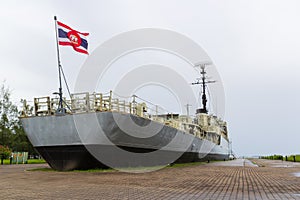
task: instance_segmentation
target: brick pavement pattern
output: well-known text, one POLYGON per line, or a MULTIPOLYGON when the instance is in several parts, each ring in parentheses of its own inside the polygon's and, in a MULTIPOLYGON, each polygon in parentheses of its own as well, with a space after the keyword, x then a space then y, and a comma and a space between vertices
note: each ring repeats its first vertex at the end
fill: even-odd
POLYGON ((300 172, 300 164, 294 164, 282 161, 255 160, 259 167, 255 167, 246 160, 242 160, 238 165, 239 161, 231 161, 172 168, 167 168, 154 172, 133 174, 135 173, 111 172, 66 172, 44 171, 28 171, 27 169, 48 166, 46 165, 12 165, 0 166, 0 199, 129 199, 220 199, 242 199, 300 199, 300 177, 293 175, 300 172))

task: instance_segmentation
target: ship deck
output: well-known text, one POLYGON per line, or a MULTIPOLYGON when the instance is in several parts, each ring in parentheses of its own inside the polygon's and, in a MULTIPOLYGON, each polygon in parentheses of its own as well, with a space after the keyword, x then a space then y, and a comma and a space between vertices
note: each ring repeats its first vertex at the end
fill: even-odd
POLYGON ((254 166, 251 162, 242 159, 233 161, 219 162, 181 167, 166 168, 155 172, 135 174, 125 173, 115 171, 105 172, 83 172, 79 171, 67 172, 45 171, 30 171, 27 169, 48 167, 46 164, 42 165, 8 165, 0 166, 1 180, 0 178, 1 199, 111 199, 300 199, 300 177, 298 177, 300 170, 300 163, 294 163, 282 161, 255 160, 259 167, 254 166))

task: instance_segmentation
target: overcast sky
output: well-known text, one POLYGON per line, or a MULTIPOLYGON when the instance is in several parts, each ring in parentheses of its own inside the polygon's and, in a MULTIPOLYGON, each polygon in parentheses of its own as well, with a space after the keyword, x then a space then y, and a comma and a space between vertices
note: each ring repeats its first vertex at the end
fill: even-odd
MULTIPOLYGON (((296 0, 279 1, 273 0, 259 0, 247 1, 233 0, 179 1, 169 0, 161 1, 157 0, 81 1, 11 1, 1 2, 0 21, 1 28, 0 35, 1 40, 0 57, 0 81, 4 80, 13 92, 13 98, 16 103, 21 98, 31 99, 36 96, 43 96, 48 95, 57 90, 57 65, 54 21, 52 16, 57 15, 59 20, 80 31, 90 32, 89 41, 89 52, 93 51, 99 45, 113 36, 123 32, 141 28, 160 28, 172 30, 187 36, 199 44, 206 52, 213 61, 222 79, 225 90, 226 102, 225 119, 228 123, 230 137, 233 142, 233 149, 239 155, 286 154, 300 153, 300 128, 299 123, 300 103, 300 23, 300 2, 296 0)), ((80 68, 87 57, 75 52, 69 47, 61 47, 61 55, 63 66, 72 91, 80 68)))

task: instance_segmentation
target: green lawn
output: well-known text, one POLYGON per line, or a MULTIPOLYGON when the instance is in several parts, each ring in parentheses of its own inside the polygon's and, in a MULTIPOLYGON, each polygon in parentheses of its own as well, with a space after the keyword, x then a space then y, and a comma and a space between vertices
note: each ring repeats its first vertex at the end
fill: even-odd
MULTIPOLYGON (((46 161, 42 159, 28 159, 27 164, 39 164, 46 163, 46 161)), ((10 160, 9 159, 5 159, 4 161, 4 165, 9 165, 10 164, 10 160)))
POLYGON ((42 164, 47 162, 43 159, 29 159, 27 163, 28 164, 42 164))
POLYGON ((7 164, 11 164, 10 163, 9 159, 6 159, 3 161, 5 165, 7 164))

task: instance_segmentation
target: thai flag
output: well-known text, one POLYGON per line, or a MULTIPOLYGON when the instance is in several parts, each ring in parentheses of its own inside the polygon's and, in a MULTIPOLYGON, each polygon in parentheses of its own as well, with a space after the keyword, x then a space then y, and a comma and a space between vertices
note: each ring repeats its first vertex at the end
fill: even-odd
POLYGON ((87 36, 90 34, 88 33, 82 33, 77 31, 62 23, 58 21, 57 20, 58 35, 58 39, 59 45, 70 46, 72 46, 74 50, 81 53, 88 54, 88 50, 87 52, 88 47, 87 36))

